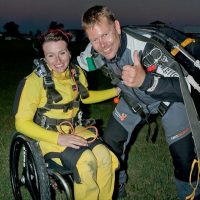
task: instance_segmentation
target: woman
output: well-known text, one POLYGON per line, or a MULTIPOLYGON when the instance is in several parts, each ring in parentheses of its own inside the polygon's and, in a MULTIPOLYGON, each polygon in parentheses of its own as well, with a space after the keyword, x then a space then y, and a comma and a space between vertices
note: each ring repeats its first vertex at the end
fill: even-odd
POLYGON ((74 195, 76 200, 93 200, 97 199, 108 200, 112 199, 112 195, 114 186, 115 171, 118 166, 118 162, 114 154, 105 147, 100 140, 96 139, 93 143, 90 138, 94 138, 94 133, 79 125, 77 118, 79 107, 79 99, 85 104, 99 102, 111 98, 117 95, 117 91, 115 88, 102 91, 88 91, 86 78, 80 68, 70 63, 70 53, 68 49, 68 45, 70 37, 69 33, 66 33, 58 29, 56 30, 50 30, 42 36, 40 40, 44 58, 34 61, 36 68, 30 75, 26 77, 21 85, 21 93, 18 105, 15 117, 15 126, 18 131, 38 141, 40 145, 43 154, 45 155, 51 152, 60 152, 60 158, 54 159, 57 163, 73 171, 74 179, 74 195))

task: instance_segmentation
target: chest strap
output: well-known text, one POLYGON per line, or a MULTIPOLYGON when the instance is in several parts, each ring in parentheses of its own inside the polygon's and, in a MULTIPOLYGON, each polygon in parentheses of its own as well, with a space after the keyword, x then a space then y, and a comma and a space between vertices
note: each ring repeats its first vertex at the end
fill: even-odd
MULTIPOLYGON (((122 95, 121 95, 125 101, 129 106, 133 112, 138 114, 140 115, 142 119, 147 119, 148 116, 147 115, 143 110, 143 107, 133 98, 129 96, 123 92, 122 91, 122 95)), ((112 71, 111 72, 105 64, 104 66, 100 68, 104 75, 112 79, 111 84, 116 85, 120 82, 120 80, 112 71)), ((158 112, 162 118, 167 111, 170 105, 170 103, 168 102, 161 102, 158 108, 158 112)))
POLYGON ((125 101, 129 106, 133 112, 138 114, 140 115, 142 119, 146 119, 147 117, 146 113, 143 111, 143 107, 133 98, 129 96, 124 93, 122 93, 122 96, 125 101))
POLYGON ((36 123, 42 127, 48 130, 52 130, 57 131, 57 126, 61 123, 65 121, 67 121, 71 123, 73 123, 73 119, 72 118, 70 119, 56 119, 50 118, 44 115, 42 115, 39 119, 39 116, 37 116, 37 118, 35 120, 36 123))

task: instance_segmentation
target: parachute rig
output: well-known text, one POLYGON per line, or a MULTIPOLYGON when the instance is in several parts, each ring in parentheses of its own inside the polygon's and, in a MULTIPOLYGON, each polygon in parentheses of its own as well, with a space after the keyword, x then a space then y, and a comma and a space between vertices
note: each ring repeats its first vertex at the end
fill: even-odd
MULTIPOLYGON (((182 93, 184 102, 186 109, 192 133, 197 155, 197 159, 194 160, 191 169, 191 175, 195 165, 199 166, 198 167, 198 174, 197 181, 195 186, 191 184, 192 189, 193 187, 193 193, 185 199, 190 200, 194 199, 195 193, 199 183, 200 167, 200 126, 199 117, 193 100, 188 85, 188 83, 196 90, 200 93, 200 87, 194 78, 196 72, 200 73, 200 62, 197 58, 196 60, 191 53, 191 51, 194 51, 194 47, 196 40, 191 38, 187 38, 184 34, 180 32, 175 29, 168 27, 163 28, 157 27, 150 27, 130 26, 126 26, 128 27, 123 27, 123 31, 127 34, 141 41, 147 42, 151 43, 159 48, 164 53, 170 56, 175 58, 179 65, 174 66, 174 70, 179 74, 179 79, 182 93), (182 38, 182 42, 180 41, 182 38)), ((196 51, 192 53, 197 53, 196 51)), ((191 178, 189 182, 191 183, 191 178)))

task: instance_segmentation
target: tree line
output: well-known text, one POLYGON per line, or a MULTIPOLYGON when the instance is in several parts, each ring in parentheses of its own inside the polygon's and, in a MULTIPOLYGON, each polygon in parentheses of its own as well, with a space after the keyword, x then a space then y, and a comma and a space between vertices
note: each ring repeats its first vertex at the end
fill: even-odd
MULTIPOLYGON (((23 34, 21 32, 20 34, 19 28, 20 26, 13 21, 10 21, 8 22, 3 25, 3 30, 4 28, 5 32, 3 32, 3 36, 6 37, 10 37, 21 38, 23 34)), ((55 21, 51 21, 48 27, 50 29, 64 29, 64 25, 61 23, 59 23, 55 21)), ((39 30, 37 30, 34 36, 32 31, 30 31, 27 35, 32 37, 35 36, 41 35, 41 31, 39 30)))

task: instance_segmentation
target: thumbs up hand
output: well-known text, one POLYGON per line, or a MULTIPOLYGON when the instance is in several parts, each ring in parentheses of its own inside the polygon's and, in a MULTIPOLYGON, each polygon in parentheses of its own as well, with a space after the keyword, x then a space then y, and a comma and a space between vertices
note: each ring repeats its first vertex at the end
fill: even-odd
POLYGON ((142 65, 141 65, 139 56, 137 51, 134 51, 133 57, 134 59, 134 65, 125 65, 123 68, 122 75, 122 79, 125 85, 129 86, 130 87, 136 88, 141 86, 144 81, 146 74, 145 70, 144 70, 142 65))

